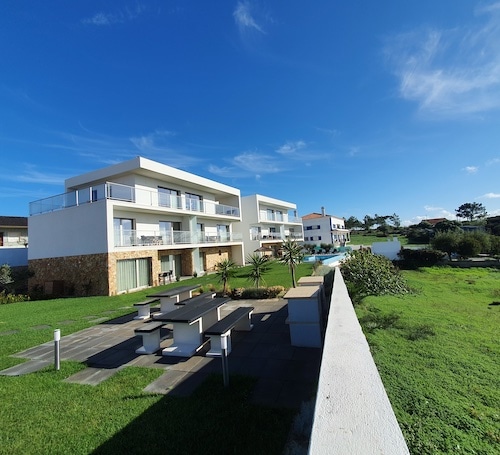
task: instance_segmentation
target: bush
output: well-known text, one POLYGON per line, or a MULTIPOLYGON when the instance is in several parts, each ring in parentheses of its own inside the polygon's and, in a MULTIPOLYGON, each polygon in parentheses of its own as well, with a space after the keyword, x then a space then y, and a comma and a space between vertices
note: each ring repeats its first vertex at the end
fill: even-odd
POLYGON ((236 288, 231 291, 231 298, 236 300, 241 299, 265 299, 276 298, 286 289, 282 286, 273 286, 266 288, 247 288, 249 289, 241 288, 236 288))
POLYGON ((0 304, 6 304, 22 302, 30 300, 29 296, 20 294, 7 294, 5 290, 0 292, 0 304))
POLYGON ((480 240, 473 235, 465 235, 460 238, 457 247, 457 252, 460 256, 462 258, 474 257, 481 253, 482 247, 480 240))
POLYGON ((373 254, 366 250, 357 250, 350 255, 341 267, 343 276, 352 299, 357 302, 364 297, 370 295, 399 294, 405 294, 411 292, 405 280, 399 271, 390 260, 383 256, 373 254))
POLYGON ((444 255, 443 251, 438 251, 426 249, 413 250, 411 249, 401 249, 399 254, 400 260, 396 261, 396 263, 400 268, 405 269, 415 269, 421 267, 430 267, 435 265, 443 259, 444 255))

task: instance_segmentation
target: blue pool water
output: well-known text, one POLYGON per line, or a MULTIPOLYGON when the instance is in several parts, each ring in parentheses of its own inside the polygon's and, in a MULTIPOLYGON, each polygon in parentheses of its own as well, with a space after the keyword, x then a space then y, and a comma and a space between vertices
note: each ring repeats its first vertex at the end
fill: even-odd
POLYGON ((328 265, 328 264, 345 258, 346 257, 345 253, 338 253, 336 254, 330 254, 314 255, 310 255, 304 256, 303 261, 306 262, 311 262, 322 261, 324 265, 328 265))

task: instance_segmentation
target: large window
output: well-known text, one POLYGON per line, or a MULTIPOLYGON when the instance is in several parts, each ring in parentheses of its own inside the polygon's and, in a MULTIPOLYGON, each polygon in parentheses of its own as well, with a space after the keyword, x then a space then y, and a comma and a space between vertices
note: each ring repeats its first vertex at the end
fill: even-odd
POLYGON ((195 194, 190 193, 186 193, 186 209, 188 210, 195 211, 199 211, 199 212, 203 211, 203 200, 202 196, 195 194))
POLYGON ((179 191, 163 187, 158 187, 158 191, 159 205, 165 207, 175 208, 179 208, 179 198, 180 193, 179 191))
POLYGON ((134 219, 118 218, 114 218, 113 222, 114 226, 114 242, 115 246, 129 246, 135 244, 134 233, 134 219))
POLYGON ((117 260, 117 291, 121 292, 139 288, 149 286, 151 282, 151 258, 140 258, 136 259, 117 260))
POLYGON ((160 234, 162 237, 163 244, 170 244, 174 243, 174 231, 181 231, 181 222, 164 221, 160 221, 159 226, 160 234))

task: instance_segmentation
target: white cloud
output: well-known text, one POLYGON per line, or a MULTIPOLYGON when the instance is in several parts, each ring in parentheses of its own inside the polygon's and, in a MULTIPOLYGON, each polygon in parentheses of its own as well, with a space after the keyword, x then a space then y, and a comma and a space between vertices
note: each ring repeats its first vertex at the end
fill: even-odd
POLYGON ((494 193, 490 192, 478 197, 479 198, 491 199, 500 198, 500 193, 494 193))
POLYGON ((500 158, 493 158, 495 159, 488 160, 486 163, 486 165, 490 166, 491 165, 499 164, 500 162, 500 158))
POLYGON ((404 99, 417 102, 421 111, 442 115, 473 114, 500 108, 500 55, 498 51, 500 44, 500 7, 490 7, 479 11, 486 18, 479 23, 447 30, 428 29, 415 31, 397 36, 387 45, 385 51, 399 80, 399 94, 404 99))
POLYGON ((277 153, 283 155, 287 156, 294 155, 298 152, 306 147, 306 143, 305 142, 300 140, 300 141, 291 142, 287 142, 276 150, 277 153))
POLYGON ((252 173, 265 174, 281 172, 283 168, 277 160, 270 156, 254 152, 245 152, 234 157, 232 161, 239 168, 252 173))
POLYGON ((251 4, 246 1, 239 1, 233 13, 233 16, 241 32, 248 29, 255 30, 261 33, 265 33, 262 27, 258 24, 251 11, 251 4))
POLYGON ((463 168, 464 171, 469 174, 474 174, 478 172, 479 168, 476 166, 465 166, 467 167, 463 168))
POLYGON ((101 26, 107 26, 119 23, 124 23, 135 19, 146 11, 145 5, 138 4, 133 8, 126 7, 115 12, 111 13, 99 12, 95 14, 91 17, 82 19, 82 23, 86 25, 101 26))

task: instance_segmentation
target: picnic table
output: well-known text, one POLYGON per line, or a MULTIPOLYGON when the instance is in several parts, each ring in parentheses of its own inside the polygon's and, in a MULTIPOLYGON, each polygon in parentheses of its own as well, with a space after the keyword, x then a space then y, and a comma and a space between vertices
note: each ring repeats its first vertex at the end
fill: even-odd
POLYGON ((186 300, 192 297, 192 292, 200 287, 199 285, 193 285, 189 286, 181 286, 172 288, 149 295, 146 297, 153 298, 160 298, 160 309, 161 313, 166 313, 175 309, 176 305, 179 301, 186 300))
POLYGON ((162 350, 162 355, 167 356, 191 357, 196 352, 202 348, 204 344, 204 330, 213 325, 220 320, 220 307, 231 299, 229 298, 212 298, 207 295, 207 298, 181 307, 167 313, 162 313, 154 316, 155 320, 171 323, 173 327, 173 342, 171 346, 167 347, 162 350))

